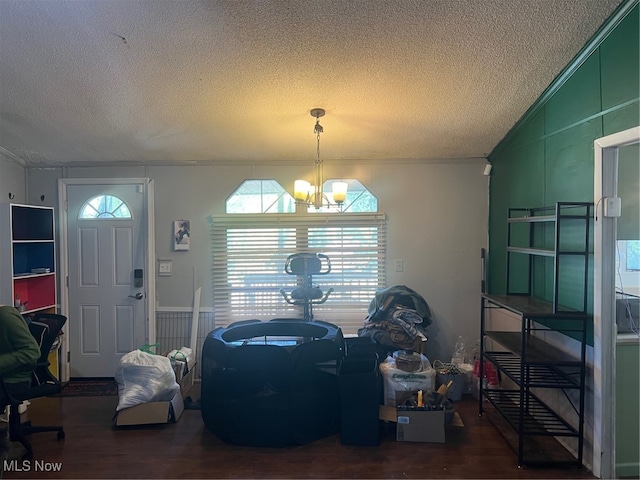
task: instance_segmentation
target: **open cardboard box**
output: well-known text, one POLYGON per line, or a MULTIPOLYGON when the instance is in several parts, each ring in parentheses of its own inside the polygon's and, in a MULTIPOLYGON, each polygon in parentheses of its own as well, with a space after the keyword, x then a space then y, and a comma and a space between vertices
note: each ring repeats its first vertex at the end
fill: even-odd
MULTIPOLYGON (((175 376, 177 382, 180 386, 182 397, 185 399, 195 380, 195 369, 197 362, 190 360, 188 361, 177 361, 172 363, 175 376)), ((163 354, 164 356, 168 356, 169 352, 163 354)))
POLYGON ((182 393, 178 390, 170 401, 144 403, 139 405, 120 410, 116 416, 116 426, 157 424, 177 422, 184 410, 184 406, 182 393))
POLYGON ((176 379, 180 386, 181 394, 184 399, 194 384, 195 378, 195 372, 196 362, 188 370, 187 372, 180 375, 180 376, 176 375, 176 379))
MULTIPOLYGON (((396 406, 379 405, 379 419, 386 421, 396 423, 396 441, 413 442, 445 443, 445 410, 433 410, 429 411, 421 410, 398 410, 396 406)), ((447 424, 456 427, 465 427, 458 413, 454 412, 452 420, 447 424)))

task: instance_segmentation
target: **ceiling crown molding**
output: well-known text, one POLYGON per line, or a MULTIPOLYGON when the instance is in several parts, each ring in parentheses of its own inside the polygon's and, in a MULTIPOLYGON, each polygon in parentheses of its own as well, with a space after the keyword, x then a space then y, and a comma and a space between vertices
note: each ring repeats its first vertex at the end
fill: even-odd
POLYGON ((18 164, 19 166, 26 167, 26 162, 22 159, 11 152, 0 146, 0 156, 5 158, 14 163, 18 164))

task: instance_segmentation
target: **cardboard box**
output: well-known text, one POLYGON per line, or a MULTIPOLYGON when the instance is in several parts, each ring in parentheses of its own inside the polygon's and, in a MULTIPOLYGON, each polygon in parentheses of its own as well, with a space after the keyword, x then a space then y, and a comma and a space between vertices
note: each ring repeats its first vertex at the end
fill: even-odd
POLYGON ((190 390, 194 383, 195 377, 195 368, 196 364, 194 363, 192 367, 188 371, 188 372, 180 377, 181 378, 176 377, 177 382, 179 383, 182 397, 185 398, 190 390))
POLYGON ((198 363, 194 363, 190 366, 184 362, 173 362, 173 368, 176 379, 176 381, 180 386, 181 393, 183 398, 187 398, 186 397, 189 391, 193 385, 195 380, 195 368, 198 363))
POLYGON ((445 443, 445 414, 444 410, 423 411, 397 411, 396 441, 416 442, 445 443))
POLYGON ((121 410, 116 414, 116 426, 171 423, 178 421, 184 409, 183 397, 181 392, 176 392, 171 401, 145 403, 121 410))
MULTIPOLYGON (((396 428, 396 441, 414 442, 445 443, 445 410, 439 410, 432 411, 404 410, 399 411, 394 407, 383 405, 379 405, 379 418, 385 421, 397 423, 396 428)), ((458 413, 454 412, 453 418, 449 425, 457 427, 462 427, 464 426, 458 413)))

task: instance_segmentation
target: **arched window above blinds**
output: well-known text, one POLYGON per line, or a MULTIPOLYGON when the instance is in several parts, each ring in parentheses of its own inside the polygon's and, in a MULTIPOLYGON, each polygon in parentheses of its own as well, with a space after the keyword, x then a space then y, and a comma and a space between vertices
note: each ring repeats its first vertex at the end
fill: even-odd
POLYGON ((295 201, 291 195, 275 180, 257 180, 245 180, 233 193, 226 201, 226 213, 245 213, 249 214, 262 213, 295 213, 295 201))
MULTIPOLYGON (((296 213, 296 201, 276 180, 264 179, 251 179, 244 181, 228 198, 226 202, 226 214, 285 213, 296 213)), ((339 206, 334 204, 324 206, 317 209, 312 205, 308 206, 307 213, 316 213, 316 214, 349 212, 354 213, 374 213, 378 211, 378 200, 358 179, 329 179, 323 183, 323 192, 332 192, 333 183, 338 180, 348 185, 347 195, 343 204, 339 206)), ((333 202, 331 193, 327 193, 327 199, 333 202)))
MULTIPOLYGON (((328 179, 323 184, 323 192, 331 192, 333 188, 333 183, 337 181, 346 183, 348 185, 346 197, 344 203, 340 206, 334 205, 324 206, 318 209, 311 205, 308 209, 308 213, 330 213, 334 212, 369 213, 373 213, 378 212, 378 202, 376 197, 357 179, 328 179)), ((326 193, 330 200, 333 201, 332 193, 326 193)))

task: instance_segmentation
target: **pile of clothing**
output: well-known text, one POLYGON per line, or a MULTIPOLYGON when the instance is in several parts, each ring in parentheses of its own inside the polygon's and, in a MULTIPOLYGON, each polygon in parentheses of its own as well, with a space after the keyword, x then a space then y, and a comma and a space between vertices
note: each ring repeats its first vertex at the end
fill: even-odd
POLYGON ((432 323, 430 308, 422 296, 410 288, 404 285, 396 285, 379 291, 369 305, 368 314, 363 323, 363 327, 358 330, 358 335, 362 337, 367 336, 372 337, 377 343, 399 349, 421 351, 422 342, 426 339, 426 327, 432 323))

